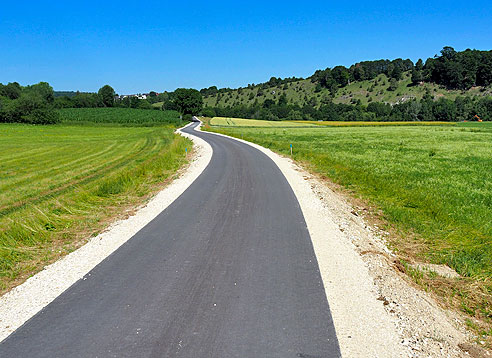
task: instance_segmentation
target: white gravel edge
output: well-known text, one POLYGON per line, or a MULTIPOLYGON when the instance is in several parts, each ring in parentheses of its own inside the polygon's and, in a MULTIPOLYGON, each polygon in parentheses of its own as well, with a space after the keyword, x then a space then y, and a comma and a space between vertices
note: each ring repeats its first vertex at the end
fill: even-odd
POLYGON ((191 123, 175 132, 194 141, 194 156, 189 166, 183 175, 173 181, 132 216, 127 219, 115 222, 104 232, 93 238, 83 246, 47 267, 7 293, 0 298, 0 342, 46 306, 78 280, 83 278, 86 274, 140 230, 173 202, 189 187, 208 165, 211 159, 213 151, 210 145, 200 138, 183 133, 181 129, 193 124, 191 123))
POLYGON ((407 351, 400 341, 395 319, 387 313, 378 297, 377 289, 367 267, 353 244, 343 237, 336 223, 332 220, 330 211, 325 207, 312 189, 309 183, 303 176, 304 170, 300 168, 290 159, 282 157, 274 152, 259 145, 244 140, 213 132, 206 132, 216 135, 227 137, 249 145, 259 150, 268 156, 280 169, 295 193, 304 215, 318 262, 343 357, 374 357, 383 358, 410 357, 407 351))

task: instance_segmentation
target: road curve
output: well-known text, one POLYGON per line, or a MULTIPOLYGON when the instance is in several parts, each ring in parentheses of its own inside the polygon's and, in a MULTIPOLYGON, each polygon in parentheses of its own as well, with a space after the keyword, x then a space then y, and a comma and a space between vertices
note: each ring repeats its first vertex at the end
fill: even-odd
POLYGON ((193 130, 196 124, 183 130, 207 141, 214 148, 210 164, 191 186, 173 203, 133 237, 0 344, 0 357, 197 357, 201 358, 242 357, 317 358, 340 357, 340 352, 316 258, 302 212, 293 191, 276 165, 265 155, 256 149, 232 139, 193 130))

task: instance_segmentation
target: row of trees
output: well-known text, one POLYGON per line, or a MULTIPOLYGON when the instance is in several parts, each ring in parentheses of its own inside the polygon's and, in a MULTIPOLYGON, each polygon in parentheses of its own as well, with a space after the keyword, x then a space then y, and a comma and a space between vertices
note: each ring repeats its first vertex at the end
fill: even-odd
POLYGON ((348 68, 344 66, 337 66, 333 68, 327 68, 324 70, 318 70, 310 77, 311 81, 318 84, 322 87, 329 89, 333 95, 339 87, 344 87, 354 81, 370 80, 376 78, 379 74, 384 74, 390 78, 399 81, 402 77, 403 72, 413 69, 414 65, 411 60, 396 59, 392 61, 388 60, 366 61, 355 64, 348 68))
POLYGON ((215 86, 211 86, 207 88, 203 88, 200 90, 200 94, 205 97, 219 95, 236 91, 240 94, 244 88, 248 88, 249 89, 257 87, 261 90, 264 90, 276 86, 281 86, 281 85, 285 86, 289 83, 299 81, 304 79, 302 78, 295 77, 279 78, 275 77, 271 77, 269 81, 255 85, 256 84, 248 84, 248 87, 240 87, 236 89, 228 88, 221 88, 219 89, 215 86))
POLYGON ((444 47, 441 51, 439 56, 427 59, 425 63, 420 59, 414 64, 411 60, 398 59, 391 61, 387 60, 367 61, 356 63, 348 68, 341 66, 316 71, 310 78, 314 82, 334 92, 337 88, 342 87, 353 81, 371 80, 380 74, 384 74, 389 78, 397 81, 401 79, 403 72, 411 70, 413 85, 422 82, 430 82, 438 84, 450 89, 457 89, 466 90, 474 86, 488 86, 492 84, 492 51, 467 50, 460 52, 451 47, 444 47))
POLYGON ((243 105, 224 107, 207 107, 202 110, 203 115, 211 117, 215 116, 244 118, 268 120, 311 120, 334 121, 452 121, 477 120, 476 116, 484 120, 492 121, 492 98, 482 98, 458 97, 453 101, 444 98, 434 101, 430 95, 426 95, 422 100, 411 100, 395 105, 373 102, 367 106, 359 105, 337 104, 330 101, 322 104, 317 108, 307 104, 303 106, 293 105, 288 105, 285 98, 281 97, 278 102, 267 100, 261 105, 243 105))
POLYGON ((165 92, 158 94, 152 90, 146 99, 140 99, 136 96, 127 96, 123 98, 117 98, 114 90, 110 85, 105 85, 99 89, 98 93, 77 93, 73 96, 63 96, 55 99, 54 104, 55 108, 82 108, 86 107, 90 108, 105 107, 119 107, 141 109, 157 109, 176 110, 185 115, 191 115, 198 114, 203 106, 203 101, 201 93, 194 89, 188 89, 180 88, 172 92, 165 92), (162 107, 156 107, 151 105, 160 102, 164 103, 162 107))
POLYGON ((465 90, 475 86, 488 86, 492 84, 492 51, 481 51, 468 49, 461 52, 457 52, 451 47, 444 47, 440 56, 428 59, 422 69, 422 74, 423 80, 439 84, 451 89, 461 89, 465 90))
POLYGON ((177 89, 173 92, 166 92, 159 94, 155 92, 151 91, 147 99, 140 99, 135 96, 127 96, 123 98, 117 98, 115 101, 115 91, 111 86, 105 85, 96 93, 78 93, 72 97, 60 97, 55 100, 55 106, 59 108, 66 108, 73 107, 77 108, 90 107, 118 107, 142 109, 152 109, 177 110, 183 115, 195 115, 199 113, 203 106, 203 101, 202 96, 198 90, 181 88, 177 89), (151 105, 159 102, 164 102, 161 108, 151 105))
POLYGON ((41 82, 37 84, 24 87, 15 82, 6 85, 0 84, 0 122, 15 122, 37 124, 52 124, 60 121, 59 115, 54 106, 54 92, 52 87, 46 82, 41 82))
POLYGON ((166 92, 161 94, 151 92, 148 99, 144 100, 133 96, 118 99, 113 88, 108 85, 101 87, 97 93, 65 93, 66 95, 56 97, 52 87, 48 83, 44 82, 24 87, 15 82, 4 85, 0 83, 0 122, 13 122, 37 124, 52 124, 60 122, 58 108, 86 108, 109 107, 120 107, 144 109, 161 109, 160 107, 153 107, 151 103, 164 102, 162 109, 170 109, 178 111, 187 118, 200 113, 203 106, 203 100, 199 91, 192 89, 185 89, 181 88, 171 93, 166 92))

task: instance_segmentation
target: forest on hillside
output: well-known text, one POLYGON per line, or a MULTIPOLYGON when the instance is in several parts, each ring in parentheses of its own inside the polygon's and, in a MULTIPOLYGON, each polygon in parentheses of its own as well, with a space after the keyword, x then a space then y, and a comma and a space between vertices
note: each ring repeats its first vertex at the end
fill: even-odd
POLYGON ((415 64, 409 59, 366 61, 357 63, 349 67, 339 66, 317 71, 307 79, 292 77, 284 79, 273 77, 268 82, 237 89, 218 89, 214 86, 200 90, 205 98, 215 96, 215 105, 209 101, 204 111, 204 115, 275 120, 290 119, 294 120, 405 121, 445 121, 468 120, 492 120, 492 100, 487 92, 482 91, 477 95, 469 89, 479 86, 484 90, 492 84, 492 51, 466 50, 458 53, 452 47, 444 47, 440 54, 425 61, 419 59, 415 64), (346 94, 341 96, 353 98, 350 103, 337 103, 335 96, 346 88, 352 89, 356 83, 361 83, 356 89, 362 88, 362 82, 367 85, 365 103, 346 94), (397 91, 401 99, 391 103, 375 100, 370 95, 375 92, 380 96, 383 86, 387 92, 397 91), (421 94, 420 99, 413 95, 405 95, 405 91, 414 92, 418 87, 421 94), (446 90, 453 91, 454 97, 448 99, 446 90), (305 89, 308 83, 312 83, 311 93, 305 89), (408 78, 406 87, 402 87, 403 78, 408 78), (435 87, 424 87, 428 83, 435 87), (323 90, 326 95, 318 96, 323 90), (290 99, 285 95, 290 92, 290 99), (249 95, 244 97, 243 92, 249 95), (436 93, 438 87, 440 92, 436 93))

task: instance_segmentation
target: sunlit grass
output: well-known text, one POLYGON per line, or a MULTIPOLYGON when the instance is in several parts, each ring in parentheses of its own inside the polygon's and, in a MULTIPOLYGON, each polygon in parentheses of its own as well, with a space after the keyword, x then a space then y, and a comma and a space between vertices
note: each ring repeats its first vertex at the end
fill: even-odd
POLYGON ((293 158, 302 163, 310 170, 327 177, 346 188, 355 196, 364 200, 382 212, 382 220, 392 227, 395 235, 391 241, 392 246, 402 259, 416 260, 448 265, 461 275, 461 279, 449 279, 426 273, 417 273, 408 269, 409 276, 414 278, 417 283, 443 297, 443 301, 482 321, 484 331, 492 329, 492 124, 484 122, 437 126, 373 126, 341 127, 317 126, 310 128, 287 128, 207 127, 209 129, 257 143, 285 155, 290 155, 290 145, 293 145, 293 158))
POLYGON ((237 118, 213 117, 210 121, 210 125, 217 126, 226 126, 249 127, 294 127, 313 126, 313 123, 306 123, 290 121, 270 121, 249 119, 237 118))
POLYGON ((0 291, 7 289, 47 263, 72 250, 91 235, 102 230, 112 217, 124 215, 125 209, 144 201, 149 194, 155 191, 186 162, 185 147, 191 147, 190 141, 174 133, 175 126, 146 127, 82 126, 78 125, 36 126, 2 124, 0 131, 0 291))

